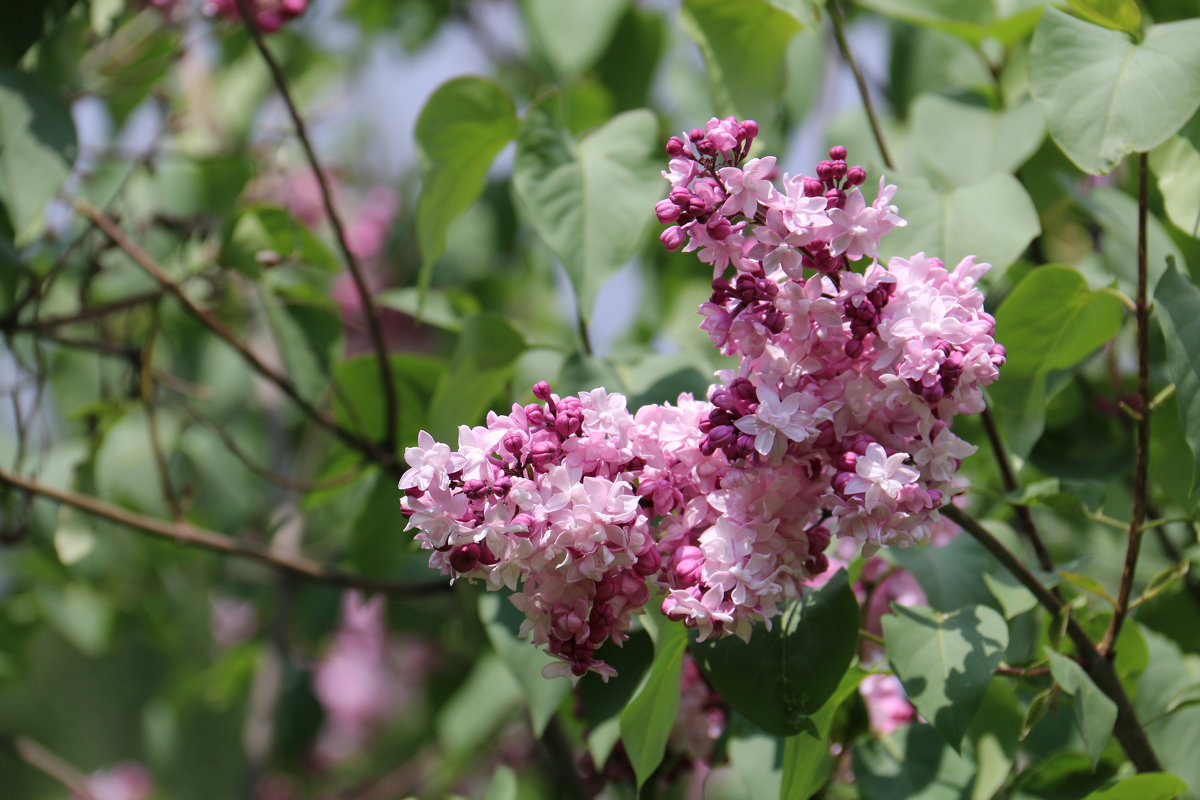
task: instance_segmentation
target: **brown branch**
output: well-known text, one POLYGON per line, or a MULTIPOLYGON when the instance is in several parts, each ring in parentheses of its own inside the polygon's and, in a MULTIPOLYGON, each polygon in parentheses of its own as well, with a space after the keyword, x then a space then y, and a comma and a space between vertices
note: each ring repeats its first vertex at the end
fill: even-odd
POLYGON ((235 0, 247 31, 268 68, 277 90, 285 104, 306 157, 319 186, 324 208, 341 252, 359 295, 378 364, 384 399, 385 417, 384 449, 394 451, 396 444, 396 419, 398 404, 392 370, 380 315, 360 264, 349 246, 342 221, 336 209, 327 177, 319 162, 307 131, 307 127, 291 95, 285 75, 263 39, 247 0, 235 0))
POLYGON ((292 381, 279 370, 268 365, 246 345, 239 340, 230 328, 211 312, 197 305, 138 244, 129 239, 112 220, 85 200, 77 198, 75 207, 154 279, 194 317, 235 350, 252 370, 276 386, 309 418, 348 445, 370 457, 373 461, 391 472, 400 473, 402 466, 391 449, 384 448, 343 427, 301 395, 292 381))
POLYGON ((27 736, 0 736, 0 742, 19 760, 41 772, 71 792, 79 800, 97 800, 88 785, 88 777, 57 755, 27 736))
POLYGON ((1149 325, 1147 252, 1148 156, 1143 152, 1138 159, 1138 191, 1137 286, 1135 319, 1138 362, 1138 386, 1139 414, 1135 419, 1135 462, 1131 516, 1129 524, 1127 550, 1115 609, 1100 646, 1101 651, 1107 654, 1112 652, 1129 609, 1130 598, 1139 555, 1146 509, 1151 403, 1149 371, 1149 325))
POLYGON ((858 88, 871 129, 885 165, 891 171, 895 166, 885 142, 880 125, 873 106, 865 79, 858 66, 849 47, 844 30, 844 22, 836 0, 829 0, 827 6, 839 49, 851 70, 858 88))
POLYGON ((414 597, 448 590, 449 586, 442 580, 418 584, 400 584, 373 579, 328 568, 312 559, 238 541, 219 533, 195 526, 185 521, 173 523, 129 511, 83 494, 48 486, 0 468, 0 484, 4 484, 69 505, 80 510, 181 545, 192 546, 259 562, 277 570, 316 582, 383 593, 398 597, 414 597))
POLYGON ((12 331, 37 332, 51 330, 55 328, 86 322, 124 311, 159 300, 163 295, 163 289, 155 289, 104 304, 86 307, 74 313, 48 318, 40 318, 27 323, 12 322, 7 325, 12 331))
POLYGON ((1162 768, 1137 717, 1131 702, 1116 674, 1111 661, 1103 655, 1075 619, 1070 609, 1053 593, 1007 548, 972 517, 952 504, 941 508, 941 513, 959 525, 988 550, 1013 576, 1017 578, 1054 617, 1065 621, 1066 631, 1074 644, 1082 666, 1100 690, 1113 701, 1117 708, 1117 717, 1113 731, 1127 756, 1139 772, 1158 772, 1162 768))
MULTIPOLYGON (((1006 492, 1011 493, 1018 491, 1020 487, 1013 470, 1006 450, 989 407, 985 406, 981 414, 981 419, 999 469, 1006 492)), ((1054 571, 1054 565, 1037 528, 1030 508, 1022 504, 1013 504, 1022 529, 1033 548, 1039 564, 1042 570, 1049 572, 1054 571)))

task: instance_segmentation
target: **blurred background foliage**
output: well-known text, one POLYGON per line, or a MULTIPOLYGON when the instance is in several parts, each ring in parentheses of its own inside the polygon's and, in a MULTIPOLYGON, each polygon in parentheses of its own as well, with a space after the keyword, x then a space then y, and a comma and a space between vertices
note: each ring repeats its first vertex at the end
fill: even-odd
MULTIPOLYGON (((1117 158, 1097 169, 1048 135, 1030 42, 1046 7, 1040 0, 862 0, 845 8, 849 41, 880 110, 892 165, 877 148, 823 3, 806 0, 590 0, 319 0, 267 41, 301 112, 381 322, 397 402, 393 442, 371 329, 277 86, 246 28, 186 0, 31 0, 6 7, 0 37, 0 459, 3 469, 171 525, 199 528, 401 587, 381 605, 360 606, 339 585, 154 538, 119 522, 0 483, 0 733, 37 741, 85 774, 142 763, 163 798, 567 797, 581 753, 609 797, 635 797, 632 774, 610 759, 618 716, 655 652, 644 633, 613 658, 623 676, 608 687, 541 680, 509 612, 471 586, 437 589, 397 510, 397 454, 424 429, 443 440, 547 378, 561 394, 602 385, 639 405, 704 391, 719 360, 698 328, 695 307, 709 295, 707 267, 658 245, 651 206, 664 193, 662 140, 719 114, 757 119, 762 153, 779 153, 781 172, 807 172, 832 143, 901 188, 896 201, 910 225, 885 240, 888 256, 929 250, 951 263, 972 252, 995 265, 985 287, 1011 364, 992 396, 1024 493, 1058 564, 1084 559, 1088 577, 1063 586, 1088 625, 1102 630, 1120 572, 1130 500, 1135 363, 1129 316, 1113 289, 1132 295, 1137 204, 1135 171, 1117 158), (345 667, 347 685, 378 687, 356 728, 337 727, 337 708, 358 707, 319 688, 322 671, 345 667), (80 200, 117 225, 161 269, 161 281, 76 210, 80 200), (329 424, 320 424, 193 311, 215 318, 329 424)), ((992 688, 983 726, 957 754, 923 724, 872 732, 861 696, 848 691, 830 722, 840 757, 826 797, 1081 797, 1120 772, 1122 755, 1105 736, 1095 767, 1066 712, 1048 714, 1036 681, 992 688), (1021 751, 987 752, 987 725, 1026 725, 1021 751)), ((1119 665, 1145 717, 1176 711, 1149 729, 1168 768, 1200 787, 1194 753, 1200 659, 1196 583, 1173 572, 1127 628, 1133 661, 1119 665)), ((1196 558, 1195 417, 1164 391, 1152 425, 1152 517, 1180 519, 1152 530, 1144 552, 1143 577, 1196 558)), ((1200 125, 1194 116, 1151 154, 1149 262, 1156 281, 1169 257, 1194 281, 1200 276, 1200 125)), ((981 601, 1012 619, 1008 663, 1035 663, 1048 626, 978 576, 1005 580, 971 541, 890 556, 940 609, 981 601)), ((785 744, 734 713, 718 744, 706 798, 779 795, 785 744)), ((1135 33, 1200 14, 1197 1, 1070 2, 1085 18, 1135 33)), ((966 465, 975 505, 1004 537, 1013 511, 978 420, 963 419, 960 433, 982 447, 966 465)), ((67 791, 11 752, 0 750, 0 798, 62 798, 67 791)), ((673 767, 673 753, 644 792, 701 797, 673 767)), ((1169 385, 1170 340, 1153 331, 1155 391, 1169 385)))

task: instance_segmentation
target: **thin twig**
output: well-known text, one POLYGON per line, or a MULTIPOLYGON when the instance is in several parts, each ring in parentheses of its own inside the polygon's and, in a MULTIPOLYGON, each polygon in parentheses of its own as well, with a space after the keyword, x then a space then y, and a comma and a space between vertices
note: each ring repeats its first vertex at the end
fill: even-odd
POLYGON ((40 318, 27 323, 12 322, 10 326, 13 331, 39 332, 90 321, 157 301, 163 296, 164 290, 160 288, 137 294, 109 303, 86 307, 74 313, 48 318, 40 318))
POLYGON ((75 207, 178 301, 188 312, 236 351, 251 369, 279 388, 305 415, 353 448, 369 456, 376 463, 394 473, 402 471, 393 451, 378 445, 343 427, 301 395, 293 382, 282 372, 268 365, 245 344, 214 314, 196 304, 138 244, 129 239, 111 219, 83 199, 76 199, 75 207))
MULTIPOLYGON (((985 406, 981 414, 981 419, 1002 479, 1006 492, 1011 493, 1018 491, 1020 487, 1012 468, 1009 458, 989 407, 985 406)), ((1041 569, 1048 572, 1053 571, 1054 565, 1037 528, 1030 508, 1022 504, 1014 504, 1021 529, 1032 546, 1041 569)))
POLYGON ((0 736, 0 742, 21 761, 38 770, 71 792, 79 800, 98 800, 88 786, 88 780, 86 775, 57 755, 27 736, 6 736, 0 736))
POLYGON ((380 315, 360 264, 349 246, 342 221, 336 209, 327 177, 319 162, 307 131, 307 127, 291 95, 285 75, 264 41, 247 0, 236 0, 246 29, 268 68, 277 90, 285 104, 306 157, 318 183, 325 212, 360 298, 378 363, 385 407, 385 427, 383 447, 390 452, 396 447, 396 421, 398 404, 392 370, 380 315))
POLYGON ((1132 508, 1128 531, 1128 542, 1116 607, 1100 646, 1102 653, 1111 653, 1129 608, 1130 598, 1139 555, 1146 509, 1151 395, 1149 373, 1149 343, 1147 246, 1148 156, 1143 152, 1138 159, 1139 194, 1138 198, 1137 285, 1135 324, 1138 365, 1138 395, 1140 415, 1135 419, 1135 465, 1132 492, 1132 508))
POLYGON ((1074 644, 1082 666, 1100 690, 1112 700, 1117 707, 1117 717, 1113 731, 1127 756, 1139 772, 1158 772, 1162 768, 1137 717, 1130 700, 1119 680, 1110 660, 1103 655, 1075 619, 1070 609, 1053 593, 1010 551, 975 519, 953 505, 948 505, 941 508, 941 513, 959 525, 989 551, 1013 576, 1017 578, 1054 617, 1064 621, 1067 633, 1074 644))
POLYGON ((186 412, 216 435, 227 449, 245 466, 257 475, 270 482, 288 489, 301 492, 312 492, 337 488, 351 482, 363 472, 359 467, 353 467, 338 475, 324 480, 295 478, 278 473, 259 463, 246 452, 222 425, 213 420, 185 401, 182 406, 186 412))
POLYGON ((400 584, 379 580, 331 569, 312 559, 298 555, 292 555, 237 541, 222 534, 195 526, 185 521, 173 523, 132 512, 83 494, 48 486, 0 468, 0 484, 4 484, 72 506, 80 510, 181 545, 194 546, 224 554, 257 561, 275 569, 313 581, 348 588, 355 588, 402 597, 411 597, 446 591, 449 587, 443 580, 418 584, 400 584))
POLYGON ((884 140, 881 128, 872 103, 866 82, 850 50, 844 31, 844 21, 836 0, 829 0, 827 6, 838 46, 852 72, 858 88, 871 129, 885 165, 890 170, 894 170, 895 166, 884 140))

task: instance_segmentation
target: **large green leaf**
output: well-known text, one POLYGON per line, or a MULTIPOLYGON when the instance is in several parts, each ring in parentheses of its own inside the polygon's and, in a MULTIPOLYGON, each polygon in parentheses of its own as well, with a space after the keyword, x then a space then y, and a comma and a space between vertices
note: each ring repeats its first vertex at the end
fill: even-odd
POLYGON ((988 800, 996 796, 1010 773, 1016 755, 1023 718, 1022 708, 1011 682, 1000 677, 993 677, 989 683, 982 705, 968 733, 968 737, 973 745, 976 774, 969 800, 988 800))
POLYGON ((1141 25, 1141 12, 1135 0, 1068 0, 1069 5, 1081 16, 1094 23, 1110 28, 1131 33, 1138 33, 1141 25))
POLYGON ((948 612, 964 606, 978 604, 996 606, 995 602, 980 578, 991 562, 987 551, 971 537, 960 536, 943 547, 921 546, 887 551, 890 559, 915 577, 925 594, 929 605, 936 610, 948 612))
POLYGON ((460 77, 442 84, 427 101, 417 121, 415 135, 422 163, 423 182, 417 210, 417 229, 422 262, 420 285, 426 285, 434 265, 446 250, 446 237, 452 223, 475 202, 482 190, 487 173, 496 155, 516 134, 518 124, 513 100, 499 84, 482 77, 460 77))
POLYGON ((882 621, 889 659, 911 702, 953 748, 958 749, 984 698, 992 674, 1001 661, 1009 639, 1007 625, 999 613, 985 606, 968 606, 949 614, 922 607, 912 608, 893 606, 894 614, 885 616, 882 621))
POLYGON ((1013 44, 1033 29, 1042 13, 1045 0, 860 0, 862 5, 887 16, 948 33, 977 45, 986 38, 993 38, 1007 45, 1013 44))
MULTIPOLYGON (((373 354, 364 354, 334 365, 333 376, 341 390, 333 395, 334 418, 342 426, 358 431, 364 436, 377 439, 383 435, 385 411, 377 357, 373 354)), ((427 411, 436 386, 446 370, 443 361, 421 356, 394 354, 390 356, 398 408, 397 430, 400 442, 415 442, 419 430, 428 428, 427 411)))
POLYGON ((1177 132, 1200 106, 1200 19, 1150 26, 1143 43, 1134 44, 1123 34, 1050 9, 1043 17, 1033 39, 1030 69, 1030 89, 1043 108, 1051 136, 1067 156, 1086 173, 1099 174, 1112 170, 1128 153, 1149 151, 1177 132))
POLYGON ((852 761, 856 785, 862 797, 874 800, 961 800, 968 797, 974 773, 974 766, 969 759, 953 751, 932 727, 915 723, 885 737, 868 739, 855 746, 852 761))
POLYGON ((688 640, 686 629, 678 623, 662 620, 658 626, 654 659, 644 680, 620 715, 620 734, 630 761, 633 765, 639 788, 661 764, 670 732, 674 724, 680 701, 680 680, 683 654, 688 640))
POLYGON ((1036 152, 1044 136, 1045 128, 1041 113, 1036 104, 1025 102, 1001 111, 954 101, 941 96, 926 94, 917 99, 910 109, 913 139, 926 166, 937 176, 952 186, 965 186, 981 180, 996 172, 1013 172, 1036 152))
POLYGON ((862 680, 868 673, 857 667, 851 667, 843 676, 836 690, 818 711, 811 716, 813 726, 788 738, 784 746, 782 784, 780 796, 782 800, 811 797, 826 781, 833 764, 830 748, 829 736, 834 716, 845 700, 856 691, 862 680))
POLYGON ((47 202, 55 196, 69 173, 75 157, 76 143, 74 124, 66 102, 27 73, 0 69, 0 199, 6 208, 14 230, 16 245, 23 245, 37 236, 42 226, 42 212, 47 202))
POLYGON ((790 735, 811 727, 810 716, 818 712, 837 689, 854 655, 858 628, 858 605, 844 570, 840 571, 819 589, 808 591, 802 600, 789 608, 771 630, 756 626, 748 644, 733 636, 692 643, 691 650, 699 665, 713 686, 733 709, 764 730, 775 735, 790 735))
POLYGON ((1164 272, 1155 289, 1155 300, 1164 313, 1156 314, 1165 334, 1170 374, 1176 385, 1176 396, 1185 439, 1193 454, 1194 466, 1191 487, 1195 486, 1197 474, 1200 474, 1200 290, 1172 265, 1164 272))
POLYGON ((718 114, 770 120, 775 117, 779 97, 783 90, 785 55, 789 41, 802 27, 796 17, 763 0, 740 0, 736 4, 717 0, 684 0, 680 15, 680 26, 696 41, 707 64, 713 101, 718 114))
POLYGON ((1078 663, 1050 649, 1045 649, 1052 675, 1064 692, 1073 697, 1073 711, 1075 722, 1093 766, 1097 764, 1112 733, 1117 714, 1116 704, 1104 695, 1078 663))
POLYGON ((1200 154, 1190 140, 1176 135, 1157 147, 1150 153, 1150 167, 1156 176, 1159 189, 1163 196, 1167 216, 1174 225, 1192 237, 1200 237, 1200 154))
POLYGON ((560 0, 523 0, 522 4, 530 33, 539 50, 545 54, 559 76, 569 78, 577 75, 595 63, 608 44, 628 4, 628 0, 591 0, 585 3, 565 3, 560 0))
POLYGON ((1110 787, 1090 793, 1084 800, 1172 800, 1187 791, 1188 785, 1177 776, 1165 773, 1142 773, 1119 781, 1110 787))
POLYGON ((1046 265, 1030 272, 1004 301, 996 313, 996 338, 1006 347, 1008 356, 1000 381, 988 389, 993 401, 1003 414, 1009 445, 1017 454, 1027 454, 1041 434, 1044 426, 1046 377, 1051 371, 1069 368, 1085 358, 1116 334, 1124 315, 1124 306, 1117 293, 1106 289, 1090 291, 1084 278, 1074 269, 1060 265, 1046 265))
POLYGON ((1022 255, 1028 245, 1040 231, 1038 216, 1029 195, 1017 179, 1011 174, 997 172, 969 185, 943 190, 936 189, 921 177, 905 176, 897 196, 901 214, 909 224, 893 231, 881 241, 881 252, 886 259, 895 256, 908 257, 920 251, 939 257, 951 267, 970 254, 997 267, 1006 267, 1022 255))
POLYGON ((655 201, 665 194, 666 187, 660 178, 656 143, 657 125, 653 114, 646 110, 626 111, 577 141, 567 131, 557 96, 551 96, 529 109, 519 134, 512 182, 527 218, 566 269, 579 296, 582 316, 587 317, 601 285, 635 253, 642 241, 642 234, 653 217, 651 212, 655 201))
POLYGON ((558 660, 519 637, 519 629, 525 617, 507 598, 496 592, 486 592, 479 596, 479 615, 492 646, 522 689, 529 709, 534 735, 539 737, 571 687, 569 681, 546 679, 542 673, 543 668, 558 660))
POLYGON ((478 423, 501 392, 512 373, 514 363, 526 347, 524 339, 503 317, 492 312, 483 312, 466 320, 458 340, 449 371, 445 373, 438 385, 430 407, 429 418, 430 432, 442 442, 452 438, 460 425, 478 423))

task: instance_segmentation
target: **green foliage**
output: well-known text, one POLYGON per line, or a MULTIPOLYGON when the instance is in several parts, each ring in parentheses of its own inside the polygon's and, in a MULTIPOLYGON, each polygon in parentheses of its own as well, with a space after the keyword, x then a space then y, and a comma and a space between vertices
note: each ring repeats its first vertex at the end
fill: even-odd
POLYGON ((1098 689, 1091 679, 1078 663, 1048 648, 1046 652, 1054 679, 1064 692, 1073 698, 1073 717, 1093 766, 1097 764, 1111 735, 1117 715, 1116 705, 1098 689))
POLYGON ((681 626, 670 624, 659 616, 654 645, 654 658, 642 682, 620 715, 620 733, 635 773, 638 787, 644 785, 662 761, 668 737, 674 724, 680 701, 680 676, 683 655, 687 648, 687 633, 681 626))
POLYGON ((1200 291, 1194 284, 1182 277, 1174 266, 1168 266, 1155 289, 1155 298, 1164 312, 1158 317, 1166 335, 1169 368, 1176 387, 1176 394, 1184 436, 1194 458, 1193 475, 1190 488, 1194 488, 1200 469, 1200 291))
POLYGON ((1176 776, 1163 773, 1145 773, 1120 780, 1108 788, 1090 793, 1084 800, 1171 800, 1187 791, 1187 785, 1176 776))
POLYGON ((1051 8, 1044 16, 1033 39, 1030 68, 1030 88, 1045 112, 1049 133, 1065 154, 1086 173, 1103 174, 1113 169, 1128 153, 1149 151, 1176 133, 1200 106, 1200 53, 1193 45, 1200 33, 1200 19, 1151 26, 1140 44, 1131 43, 1125 35, 1072 17, 1051 8))
POLYGON ((958 750, 984 698, 992 673, 1000 663, 1008 643, 1008 628, 1000 614, 985 606, 966 606, 947 614, 927 608, 893 606, 894 614, 883 617, 883 627, 890 661, 910 700, 952 748, 958 750))
POLYGON ((705 675, 730 706, 767 733, 786 736, 815 729, 812 719, 836 693, 853 657, 857 636, 858 606, 844 570, 840 571, 819 589, 807 592, 803 599, 791 607, 770 631, 758 625, 747 644, 735 638, 712 639, 692 643, 691 651, 705 675))

